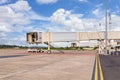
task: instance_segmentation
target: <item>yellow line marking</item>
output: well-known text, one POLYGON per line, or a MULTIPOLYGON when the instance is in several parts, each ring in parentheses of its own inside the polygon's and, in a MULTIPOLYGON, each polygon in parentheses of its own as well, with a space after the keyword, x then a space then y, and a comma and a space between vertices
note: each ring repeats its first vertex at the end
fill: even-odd
POLYGON ((96 62, 95 69, 95 73, 94 80, 98 80, 98 65, 97 56, 96 58, 96 62))
POLYGON ((100 59, 98 55, 99 66, 100 74, 100 80, 104 80, 102 69, 100 62, 100 59))
POLYGON ((100 59, 98 54, 96 54, 96 60, 95 71, 94 80, 98 80, 98 71, 99 69, 100 76, 100 80, 104 80, 104 78, 101 65, 100 63, 100 59))

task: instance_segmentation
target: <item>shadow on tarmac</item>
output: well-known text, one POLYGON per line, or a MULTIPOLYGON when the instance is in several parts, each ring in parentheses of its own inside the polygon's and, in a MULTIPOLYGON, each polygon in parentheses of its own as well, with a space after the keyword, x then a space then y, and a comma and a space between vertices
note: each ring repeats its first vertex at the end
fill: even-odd
POLYGON ((7 58, 12 58, 17 57, 28 56, 26 55, 10 55, 6 56, 0 56, 0 59, 7 58))

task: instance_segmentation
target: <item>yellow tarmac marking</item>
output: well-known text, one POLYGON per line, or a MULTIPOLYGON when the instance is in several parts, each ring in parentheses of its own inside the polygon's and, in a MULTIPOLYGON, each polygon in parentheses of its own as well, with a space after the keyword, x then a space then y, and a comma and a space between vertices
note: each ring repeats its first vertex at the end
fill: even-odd
POLYGON ((100 55, 96 54, 96 62, 95 69, 95 73, 94 80, 104 80, 102 69, 100 62, 99 56, 100 55), (100 79, 98 79, 98 72, 99 72, 100 76, 100 79), (99 71, 98 71, 98 70, 99 70, 99 71))
POLYGON ((99 56, 98 55, 99 64, 100 76, 100 80, 104 80, 102 69, 100 62, 99 56))
POLYGON ((95 72, 94 80, 98 80, 98 67, 97 58, 96 61, 95 72))

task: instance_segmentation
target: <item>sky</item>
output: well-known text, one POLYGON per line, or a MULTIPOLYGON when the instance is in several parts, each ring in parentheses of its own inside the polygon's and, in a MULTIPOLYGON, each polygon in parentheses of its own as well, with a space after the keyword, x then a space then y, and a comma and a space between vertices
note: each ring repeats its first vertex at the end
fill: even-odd
MULTIPOLYGON (((48 30, 52 32, 71 32, 90 31, 104 31, 105 29, 105 0, 0 0, 0 44, 7 44, 22 45, 26 45, 26 33, 36 31, 45 32, 48 30)), ((120 31, 120 23, 119 25, 120 19, 120 0, 108 0, 108 6, 107 4, 108 10, 109 15, 110 13, 110 17, 108 17, 110 20, 110 26, 108 26, 108 30, 113 31, 120 31)))

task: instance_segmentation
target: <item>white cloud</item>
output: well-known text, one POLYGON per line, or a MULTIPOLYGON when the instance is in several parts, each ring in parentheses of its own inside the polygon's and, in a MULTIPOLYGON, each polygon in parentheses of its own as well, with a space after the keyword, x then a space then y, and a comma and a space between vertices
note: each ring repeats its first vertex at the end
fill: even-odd
POLYGON ((105 12, 102 12, 104 11, 99 8, 96 8, 95 11, 94 9, 92 13, 98 18, 100 18, 104 17, 105 12))
POLYGON ((18 12, 23 11, 29 11, 31 8, 28 3, 29 2, 22 0, 24 1, 21 0, 19 1, 18 1, 14 4, 10 4, 9 6, 14 9, 14 11, 18 12))
MULTIPOLYGON (((13 39, 14 37, 19 38, 17 37, 22 33, 24 32, 25 35, 26 33, 27 32, 35 30, 39 30, 38 28, 34 28, 34 24, 33 26, 29 26, 31 23, 32 25, 32 20, 41 20, 45 21, 44 20, 46 21, 47 20, 48 22, 49 18, 47 17, 41 16, 35 13, 31 8, 26 0, 19 0, 15 3, 2 6, 0 6, 0 33, 1 31, 0 35, 0 39, 1 37, 0 43, 6 43, 6 40, 9 38, 7 37, 12 37, 12 38, 13 39), (20 33, 20 34, 15 34, 17 36, 13 36, 13 37, 12 36, 12 32, 14 35, 14 31, 15 32, 20 33), (3 40, 4 38, 4 42, 3 40)), ((11 40, 10 39, 10 43, 12 43, 12 41, 15 42, 15 40, 11 40)), ((26 37, 23 38, 26 39, 26 37)), ((22 34, 21 36, 23 36, 22 34)))
POLYGON ((30 6, 29 5, 27 1, 23 0, 21 0, 17 1, 17 2, 13 4, 9 4, 4 6, 0 6, 0 30, 2 31, 6 31, 6 32, 10 31, 12 32, 17 31, 15 32, 19 31, 17 32, 23 31, 25 26, 31 24, 31 20, 43 20, 47 21, 50 19, 47 17, 41 16, 37 14, 33 11, 32 11, 30 6))
POLYGON ((120 20, 120 16, 119 16, 112 14, 111 17, 111 24, 110 29, 116 31, 120 31, 120 26, 119 22, 120 20))
POLYGON ((31 18, 30 19, 34 20, 38 20, 49 21, 51 19, 48 17, 41 16, 32 11, 28 13, 27 16, 31 18))
POLYGON ((66 30, 70 31, 74 31, 78 30, 83 29, 83 23, 81 19, 79 18, 82 17, 77 14, 73 14, 69 11, 62 9, 58 9, 56 12, 55 11, 51 17, 51 20, 52 22, 64 25, 66 28, 66 30))
MULTIPOLYGON (((105 20, 104 13, 99 11, 101 10, 98 9, 98 8, 93 11, 94 15, 96 15, 97 18, 81 18, 81 16, 79 16, 75 14, 74 14, 70 11, 63 9, 59 9, 55 11, 51 17, 51 21, 55 24, 57 25, 54 25, 51 27, 48 28, 52 31, 104 31, 105 29, 105 20)), ((111 17, 112 19, 111 23, 112 22, 110 29, 111 30, 115 30, 113 31, 117 30, 120 30, 120 26, 119 22, 120 20, 120 16, 114 15, 112 13, 111 17)), ((108 28, 109 30, 109 26, 108 24, 108 28)))
POLYGON ((0 32, 0 38, 5 37, 6 37, 6 34, 2 32, 0 32))
POLYGON ((95 9, 93 12, 93 15, 94 13, 97 17, 99 14, 100 10, 99 9, 95 9))
POLYGON ((0 0, 0 4, 3 4, 8 2, 10 0, 0 0))
POLYGON ((117 9, 116 11, 115 9, 116 13, 120 13, 120 7, 118 6, 116 6, 116 10, 117 9))
POLYGON ((104 3, 99 3, 101 4, 99 4, 95 6, 99 8, 104 5, 102 4, 104 3))
POLYGON ((47 4, 51 3, 55 3, 59 0, 35 0, 40 4, 47 4))
POLYGON ((81 2, 88 2, 88 0, 78 0, 81 2))
POLYGON ((30 8, 27 2, 25 1, 19 1, 14 4, 10 4, 5 6, 0 6, 0 20, 4 20, 1 22, 5 22, 11 24, 19 24, 23 23, 23 24, 27 22, 28 21, 26 17, 25 16, 25 12, 29 11, 30 9, 30 8), (8 19, 9 22, 7 22, 8 19))
POLYGON ((5 32, 10 32, 11 31, 8 27, 4 26, 0 26, 0 31, 5 32))
POLYGON ((56 27, 52 28, 54 29, 50 28, 53 32, 55 30, 56 31, 60 30, 59 31, 62 29, 63 32, 64 31, 88 31, 88 29, 91 30, 95 27, 92 26, 96 23, 96 20, 94 19, 84 19, 80 18, 83 16, 80 14, 72 14, 71 11, 69 11, 62 9, 58 9, 56 12, 55 11, 51 17, 51 21, 56 24, 57 23, 59 25, 63 25, 64 27, 65 28, 61 27, 58 28, 62 28, 60 29, 56 30, 56 27))

